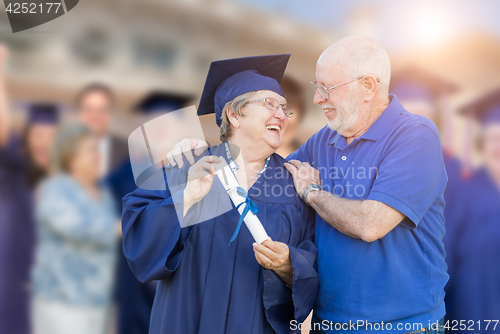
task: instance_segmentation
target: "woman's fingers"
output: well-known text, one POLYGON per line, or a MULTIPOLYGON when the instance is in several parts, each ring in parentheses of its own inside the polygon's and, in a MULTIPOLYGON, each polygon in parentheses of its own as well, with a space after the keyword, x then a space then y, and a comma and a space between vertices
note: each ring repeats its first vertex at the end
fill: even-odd
POLYGON ((190 175, 189 180, 187 181, 191 181, 200 179, 207 176, 210 176, 215 175, 203 170, 199 170, 201 171, 197 171, 190 175))
POLYGON ((190 168, 189 173, 196 172, 196 171, 205 170, 211 173, 215 173, 215 168, 214 163, 220 163, 221 161, 220 157, 214 156, 206 156, 202 158, 195 164, 190 168))
POLYGON ((193 165, 190 169, 192 172, 196 172, 201 170, 205 170, 209 172, 213 172, 215 170, 215 166, 212 163, 208 162, 202 162, 204 161, 200 162, 195 165, 193 165))
POLYGON ((269 240, 265 240, 262 244, 267 247, 272 251, 277 254, 287 255, 288 251, 288 247, 285 243, 269 240))
MULTIPOLYGON (((278 254, 272 250, 262 243, 263 244, 254 243, 254 250, 257 250, 268 258, 274 261, 279 259, 279 254, 278 254)), ((267 240, 263 242, 270 242, 267 240)))
POLYGON ((255 256, 256 259, 259 264, 267 269, 271 269, 271 268, 273 265, 273 261, 268 258, 263 254, 257 250, 254 250, 255 256))
POLYGON ((279 242, 275 242, 271 240, 266 240, 260 244, 254 243, 253 246, 254 252, 259 253, 267 259, 273 262, 271 267, 268 269, 277 269, 281 267, 286 264, 289 260, 289 250, 287 245, 283 243, 279 242))

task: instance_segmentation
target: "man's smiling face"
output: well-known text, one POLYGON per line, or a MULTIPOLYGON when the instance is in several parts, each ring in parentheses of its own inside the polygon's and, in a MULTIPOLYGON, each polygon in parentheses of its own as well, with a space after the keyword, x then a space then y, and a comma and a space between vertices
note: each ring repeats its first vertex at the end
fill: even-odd
MULTIPOLYGON (((328 121, 329 128, 336 131, 341 134, 352 127, 358 119, 360 110, 358 98, 358 81, 357 80, 329 91, 329 95, 328 99, 323 98, 320 93, 316 90, 313 100, 314 103, 321 106, 328 121)), ((352 79, 345 76, 341 62, 335 61, 331 59, 326 55, 322 55, 318 61, 316 69, 316 79, 318 84, 329 88, 352 79)))

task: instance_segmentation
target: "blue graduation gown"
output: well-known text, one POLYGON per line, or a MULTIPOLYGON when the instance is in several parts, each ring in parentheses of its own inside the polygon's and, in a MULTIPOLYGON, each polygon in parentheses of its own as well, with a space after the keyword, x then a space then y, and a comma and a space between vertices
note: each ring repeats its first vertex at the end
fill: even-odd
MULTIPOLYGON (((140 283, 132 273, 124 256, 121 245, 120 245, 117 274, 116 296, 118 308, 118 334, 148 334, 150 318, 156 287, 156 282, 140 283)), ((135 183, 130 161, 128 157, 123 163, 106 178, 107 185, 109 184, 115 199, 117 200, 117 207, 121 209, 123 197, 137 188, 135 183)))
MULTIPOLYGON (((475 320, 497 320, 500 315, 500 210, 500 190, 490 177, 485 169, 481 169, 474 172, 471 178, 467 180, 460 180, 458 186, 451 187, 455 192, 454 197, 446 209, 445 213, 447 228, 447 234, 444 240, 447 253, 447 263, 449 268, 450 279, 446 289, 447 320, 475 320), (459 192, 455 191, 459 186, 459 192)), ((484 332, 486 323, 482 321, 480 331, 477 323, 472 327, 475 331, 484 332)), ((492 332, 494 324, 493 322, 487 332, 492 332)), ((499 323, 496 331, 500 329, 499 323)))
MULTIPOLYGON (((292 178, 283 166, 285 160, 273 153, 267 168, 249 191, 249 197, 256 204, 260 211, 257 215, 271 239, 288 244, 293 268, 293 288, 289 288, 273 271, 262 268, 256 261, 252 247, 253 239, 246 226, 242 226, 237 238, 228 246, 240 216, 236 208, 201 223, 181 228, 177 216, 171 191, 150 191, 138 189, 124 198, 124 207, 122 220, 124 237, 123 242, 124 253, 134 274, 142 282, 159 280, 151 318, 150 333, 260 334, 265 333, 289 333, 291 320, 303 321, 314 305, 319 287, 318 277, 314 268, 317 250, 314 244, 314 212, 299 199, 294 190, 292 178), (288 196, 279 195, 279 189, 288 191, 288 196)), ((211 193, 191 208, 185 218, 195 216, 207 209, 221 207, 218 203, 224 193, 222 183, 215 177, 211 193)), ((212 154, 225 157, 224 144, 212 148, 212 154)), ((165 172, 170 176, 169 181, 175 178, 176 168, 166 167, 165 172)), ((186 174, 189 164, 185 163, 181 173, 186 174)))
POLYGON ((30 269, 32 261, 34 245, 34 225, 32 196, 27 184, 26 171, 26 162, 21 152, 19 139, 13 135, 6 147, 0 147, 0 297, 0 334, 21 334, 30 332, 29 319, 29 293, 30 269))

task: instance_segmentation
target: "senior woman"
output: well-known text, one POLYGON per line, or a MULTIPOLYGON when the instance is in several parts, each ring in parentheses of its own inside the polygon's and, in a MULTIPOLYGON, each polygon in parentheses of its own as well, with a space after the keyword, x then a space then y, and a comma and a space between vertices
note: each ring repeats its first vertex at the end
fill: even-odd
POLYGON ((52 168, 53 175, 40 186, 36 214, 38 237, 35 266, 33 272, 33 328, 35 334, 57 334, 61 333, 102 334, 106 333, 111 304, 118 242, 119 226, 111 197, 108 191, 99 184, 99 157, 96 139, 89 129, 78 123, 64 127, 58 135, 53 149, 52 168))
POLYGON ((280 146, 292 110, 287 105, 279 86, 289 55, 275 55, 224 60, 212 62, 198 111, 199 115, 215 112, 222 144, 208 148, 193 166, 185 162, 181 168, 169 166, 165 169, 169 185, 166 191, 154 191, 139 189, 125 197, 122 221, 124 234, 123 249, 132 270, 141 282, 159 280, 151 318, 150 333, 244 333, 252 334, 293 332, 309 313, 317 297, 318 279, 314 266, 317 252, 314 243, 314 214, 294 193, 292 179, 282 167, 285 160, 273 152, 280 146), (246 205, 258 216, 271 240, 256 244, 247 228, 242 226, 238 233, 240 214, 231 202, 227 208, 227 196, 221 183, 214 173, 214 164, 222 159, 226 160, 240 185, 247 193, 246 205), (172 185, 182 175, 188 179, 187 186, 179 191, 174 191, 172 185), (179 216, 176 211, 176 204, 182 208, 179 216))

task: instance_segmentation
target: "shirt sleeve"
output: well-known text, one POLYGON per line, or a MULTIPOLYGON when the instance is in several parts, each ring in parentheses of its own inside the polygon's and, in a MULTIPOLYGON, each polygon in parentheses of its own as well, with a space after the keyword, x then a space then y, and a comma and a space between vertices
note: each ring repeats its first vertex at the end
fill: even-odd
POLYGON ((298 238, 295 239, 293 234, 290 242, 288 244, 293 271, 293 285, 290 289, 272 270, 263 269, 264 279, 264 306, 266 311, 266 315, 268 320, 277 333, 286 333, 290 332, 290 321, 295 319, 298 323, 302 323, 307 317, 313 308, 319 292, 319 279, 315 267, 317 253, 317 249, 314 243, 315 219, 315 215, 313 210, 303 204, 300 216, 295 224, 301 227, 295 233, 299 233, 298 238))
POLYGON ((444 165, 441 145, 437 130, 421 123, 396 134, 395 138, 389 146, 379 165, 378 174, 367 199, 381 202, 393 208, 406 216, 400 224, 411 229, 416 227, 437 198, 443 194, 447 181, 447 177, 444 165))
POLYGON ((110 219, 107 217, 96 216, 91 219, 86 218, 83 212, 81 203, 75 203, 74 199, 68 197, 68 193, 64 187, 57 183, 55 184, 45 184, 40 190, 40 199, 36 208, 36 216, 39 223, 43 227, 62 238, 75 242, 104 247, 115 247, 117 239, 116 225, 111 225, 104 219, 110 219))

